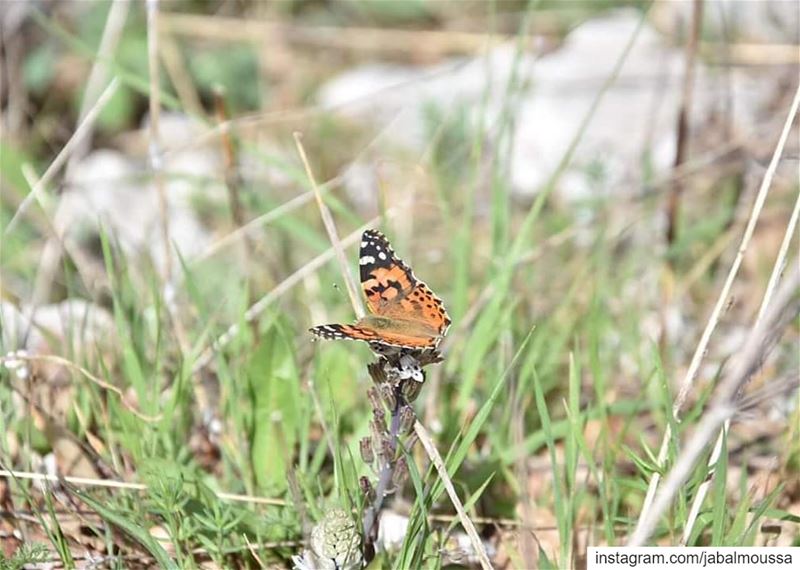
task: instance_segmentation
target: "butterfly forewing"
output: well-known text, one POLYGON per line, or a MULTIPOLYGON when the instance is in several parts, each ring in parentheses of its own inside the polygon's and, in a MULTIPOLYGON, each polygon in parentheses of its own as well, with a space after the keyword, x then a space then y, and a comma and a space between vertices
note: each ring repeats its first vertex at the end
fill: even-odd
POLYGON ((390 303, 406 296, 416 286, 417 280, 409 267, 395 255, 393 250, 386 237, 381 233, 375 230, 368 230, 363 233, 362 237, 359 260, 361 284, 367 299, 368 307, 371 313, 379 314, 383 312, 383 307, 390 303))

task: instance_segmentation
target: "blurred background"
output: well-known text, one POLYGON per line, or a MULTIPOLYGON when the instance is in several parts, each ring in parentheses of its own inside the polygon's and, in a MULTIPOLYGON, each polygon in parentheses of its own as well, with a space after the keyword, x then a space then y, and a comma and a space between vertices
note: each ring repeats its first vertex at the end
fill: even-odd
MULTIPOLYGON (((301 540, 307 521, 347 484, 334 471, 343 460, 358 474, 358 439, 368 427, 366 347, 310 343, 308 326, 354 318, 297 144, 300 140, 355 272, 359 231, 367 224, 388 233, 397 251, 444 301, 454 323, 444 346, 446 363, 432 369, 416 408, 443 453, 459 440, 500 381, 509 383, 471 443, 455 481, 467 498, 477 492, 472 508, 496 563, 516 567, 532 559, 577 564, 587 544, 623 542, 642 498, 672 401, 730 265, 799 83, 800 5, 793 1, 370 1, 364 0, 92 2, 32 1, 0 4, 2 24, 0 187, 0 353, 59 356, 6 368, 0 395, 0 468, 132 480, 173 472, 216 490, 275 497, 291 507, 232 515, 219 565, 253 565, 240 533, 275 542, 301 540), (581 411, 579 452, 562 438, 574 428, 564 407, 569 384, 581 411), (553 417, 544 420, 533 395, 541 394, 553 417)), ((767 500, 781 533, 753 531, 748 541, 797 544, 798 526, 775 515, 800 510, 797 392, 798 332, 795 321, 754 383, 784 380, 782 398, 766 398, 738 430, 728 474, 730 504, 767 500)), ((687 406, 688 417, 698 417, 726 360, 742 347, 787 229, 798 186, 798 127, 795 123, 738 279, 687 406)), ((120 498, 116 508, 176 550, 211 546, 176 533, 155 505, 144 511, 120 498)), ((37 525, 0 517, 0 541, 9 557, 20 542, 48 541, 37 525)), ((473 565, 444 532, 430 535, 425 560, 473 565)), ((103 551, 103 532, 66 527, 67 542, 103 551)), ((258 548, 267 564, 285 564, 296 546, 258 548)), ((415 493, 400 489, 392 512, 407 521, 415 493)), ((0 480, 0 496, 21 500, 9 481, 0 480)), ((710 528, 699 525, 693 539, 702 544, 710 528)), ((430 512, 453 513, 444 498, 430 512)), ((796 235, 788 258, 796 264, 796 235)))

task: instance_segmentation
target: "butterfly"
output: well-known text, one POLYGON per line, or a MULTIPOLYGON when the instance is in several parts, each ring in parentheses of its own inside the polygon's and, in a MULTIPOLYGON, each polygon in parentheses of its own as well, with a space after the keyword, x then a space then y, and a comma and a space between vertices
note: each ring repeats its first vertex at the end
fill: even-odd
POLYGON ((373 350, 381 353, 386 349, 405 349, 420 350, 435 349, 445 334, 451 322, 442 302, 423 282, 417 279, 410 268, 396 256, 387 238, 378 230, 367 230, 362 234, 359 260, 361 285, 367 300, 368 314, 352 325, 340 324, 321 325, 309 329, 311 333, 325 339, 343 339, 362 340, 368 342, 373 350))

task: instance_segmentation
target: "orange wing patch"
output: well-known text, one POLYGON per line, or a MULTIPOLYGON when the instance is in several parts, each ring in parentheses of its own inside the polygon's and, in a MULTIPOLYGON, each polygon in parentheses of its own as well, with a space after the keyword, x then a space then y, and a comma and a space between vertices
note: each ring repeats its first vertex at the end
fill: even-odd
POLYGON ((418 282, 416 286, 404 297, 397 302, 386 306, 385 316, 404 320, 407 319, 419 321, 433 328, 438 336, 443 336, 451 322, 441 300, 422 282, 418 282))

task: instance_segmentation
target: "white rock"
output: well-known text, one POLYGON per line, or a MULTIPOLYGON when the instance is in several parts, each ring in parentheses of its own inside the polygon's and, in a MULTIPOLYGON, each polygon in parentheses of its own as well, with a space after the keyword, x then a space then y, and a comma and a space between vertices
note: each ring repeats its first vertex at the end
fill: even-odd
MULTIPOLYGON (((69 232, 79 238, 85 238, 98 232, 103 224, 119 241, 124 250, 131 255, 144 251, 152 256, 157 266, 163 268, 165 264, 160 222, 161 218, 158 193, 154 184, 142 180, 146 175, 146 165, 135 163, 116 151, 100 150, 92 153, 75 166, 71 188, 62 197, 69 232)), ((210 242, 210 237, 195 214, 189 202, 193 184, 191 180, 170 178, 164 187, 167 196, 170 238, 181 254, 188 257, 200 253, 210 242)), ((201 164, 203 160, 200 156, 197 161, 201 164)))
MULTIPOLYGON (((640 12, 624 9, 604 18, 588 21, 571 32, 559 49, 537 60, 531 53, 522 53, 517 60, 514 45, 500 45, 479 58, 451 60, 432 67, 369 65, 346 72, 325 85, 319 92, 320 103, 354 119, 387 126, 393 140, 419 152, 430 142, 431 134, 426 131, 425 115, 433 105, 445 116, 462 106, 474 123, 487 93, 486 122, 491 131, 508 100, 507 86, 516 66, 522 93, 518 95, 510 171, 513 193, 527 197, 537 192, 554 173, 581 124, 640 24, 640 12)), ((632 194, 640 191, 643 159, 647 159, 655 175, 669 171, 674 161, 677 113, 680 106, 684 59, 683 48, 672 46, 645 22, 616 79, 604 95, 580 141, 573 159, 558 185, 559 196, 569 201, 605 194, 632 194)), ((774 89, 774 83, 733 69, 728 76, 698 64, 691 122, 697 133, 712 114, 724 111, 725 101, 730 100, 735 131, 743 138, 764 120, 758 112, 774 89)), ((360 172, 345 178, 345 184, 352 181, 354 198, 363 194, 366 177, 360 172)))
POLYGON ((32 354, 50 353, 57 349, 61 352, 73 352, 77 353, 110 343, 116 334, 112 315, 106 309, 82 299, 74 298, 54 304, 40 306, 33 310, 29 307, 23 307, 21 311, 9 302, 0 302, 0 324, 2 324, 2 350, 7 352, 18 349, 25 349, 32 354), (71 343, 70 349, 62 348, 65 343, 71 343))

